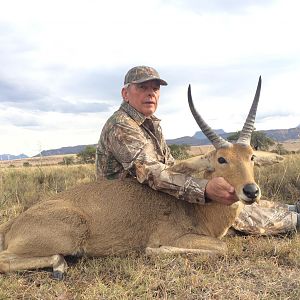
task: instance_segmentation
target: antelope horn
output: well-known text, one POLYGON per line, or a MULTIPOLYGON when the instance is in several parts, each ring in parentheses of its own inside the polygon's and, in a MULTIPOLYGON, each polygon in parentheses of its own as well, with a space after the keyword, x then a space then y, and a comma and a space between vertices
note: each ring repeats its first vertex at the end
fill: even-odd
POLYGON ((230 143, 218 135, 209 127, 196 110, 193 103, 191 92, 191 87, 189 84, 188 91, 188 98, 189 106, 195 120, 202 131, 211 142, 216 149, 218 149, 222 147, 227 147, 231 145, 231 143, 230 143))
POLYGON ((260 95, 261 85, 261 77, 260 75, 259 79, 254 99, 249 113, 245 123, 242 130, 236 143, 250 145, 251 137, 251 135, 254 129, 254 125, 257 108, 260 95))

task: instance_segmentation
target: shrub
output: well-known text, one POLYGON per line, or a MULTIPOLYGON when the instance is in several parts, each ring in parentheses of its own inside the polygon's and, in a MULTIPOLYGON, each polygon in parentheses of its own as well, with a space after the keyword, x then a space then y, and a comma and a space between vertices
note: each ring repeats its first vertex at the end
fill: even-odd
POLYGON ((191 155, 188 154, 188 150, 190 150, 190 146, 185 144, 182 145, 172 144, 170 145, 169 146, 170 150, 173 157, 178 160, 182 160, 187 158, 191 155))
MULTIPOLYGON (((270 146, 274 145, 275 143, 271 138, 267 137, 265 133, 260 131, 254 131, 251 136, 251 145, 255 150, 259 150, 268 151, 270 146)), ((240 131, 239 131, 237 132, 236 132, 227 137, 227 140, 231 142, 233 142, 237 140, 240 135, 240 131)))
POLYGON ((94 146, 86 146, 86 148, 84 150, 77 154, 77 156, 83 164, 84 163, 95 163, 96 151, 96 147, 94 146))

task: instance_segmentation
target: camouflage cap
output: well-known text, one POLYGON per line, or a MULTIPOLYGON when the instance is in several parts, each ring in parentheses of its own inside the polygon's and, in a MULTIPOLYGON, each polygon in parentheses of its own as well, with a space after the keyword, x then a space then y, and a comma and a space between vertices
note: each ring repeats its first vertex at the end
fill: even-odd
POLYGON ((124 83, 124 85, 131 83, 140 83, 152 80, 158 80, 161 86, 162 85, 167 85, 167 82, 160 78, 160 77, 157 71, 153 68, 145 66, 136 66, 129 70, 125 76, 124 83))

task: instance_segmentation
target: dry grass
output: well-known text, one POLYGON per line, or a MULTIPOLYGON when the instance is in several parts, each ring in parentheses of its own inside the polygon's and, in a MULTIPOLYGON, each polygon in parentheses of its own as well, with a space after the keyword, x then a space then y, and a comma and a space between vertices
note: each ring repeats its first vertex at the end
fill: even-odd
POLYGON ((4 275, 0 276, 0 299, 300 299, 300 279, 299 275, 300 259, 299 251, 300 247, 300 237, 288 238, 269 238, 235 237, 226 239, 231 250, 229 255, 224 257, 207 257, 190 255, 155 257, 147 257, 143 254, 131 253, 124 257, 111 257, 92 259, 83 258, 69 268, 67 276, 62 283, 51 279, 51 274, 46 271, 39 271, 23 272, 4 275))
POLYGON ((34 204, 47 196, 55 194, 70 188, 74 185, 95 180, 95 174, 94 166, 88 165, 82 165, 62 166, 54 165, 52 166, 35 167, 25 168, 6 168, 0 169, 0 222, 2 223, 9 217, 17 215, 23 210, 34 204))
POLYGON ((63 159, 69 157, 73 158, 76 162, 76 157, 78 157, 74 154, 67 154, 65 155, 56 155, 52 156, 34 157, 22 159, 8 160, 6 160, 0 161, 0 168, 15 167, 23 167, 24 163, 28 163, 31 166, 43 166, 56 165, 60 163, 63 163, 63 159))
MULTIPOLYGON (((241 236, 225 238, 229 248, 228 256, 221 257, 210 257, 191 255, 148 257, 141 253, 133 253, 120 257, 109 257, 93 259, 81 258, 76 263, 70 262, 65 281, 59 282, 52 279, 49 270, 30 271, 0 275, 0 299, 58 299, 62 300, 77 299, 300 299, 300 234, 292 236, 276 237, 265 237, 241 236)), ((59 192, 81 182, 94 180, 94 166, 86 166, 0 169, 0 202, 1 222, 17 214, 28 206, 48 195, 59 192)), ((300 154, 289 157, 284 163, 264 169, 257 170, 257 176, 265 194, 275 200, 293 202, 300 197, 300 154)))
POLYGON ((262 190, 262 194, 268 198, 272 200, 279 201, 286 203, 293 203, 300 198, 300 155, 299 154, 295 155, 290 155, 286 157, 284 162, 276 165, 270 166, 266 168, 256 169, 256 179, 262 190))

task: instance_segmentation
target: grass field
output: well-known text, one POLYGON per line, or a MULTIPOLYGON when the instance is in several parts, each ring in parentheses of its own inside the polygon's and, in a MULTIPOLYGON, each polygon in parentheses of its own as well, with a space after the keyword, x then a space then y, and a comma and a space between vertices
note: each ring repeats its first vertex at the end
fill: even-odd
MULTIPOLYGON (((65 280, 60 282, 53 280, 49 270, 30 271, 7 274, 0 274, 0 299, 58 299, 62 300, 77 299, 300 299, 300 234, 278 237, 263 237, 245 236, 225 237, 229 250, 228 255, 221 257, 209 257, 194 255, 184 255, 153 257, 148 257, 141 253, 130 253, 126 256, 97 258, 93 259, 82 258, 75 261, 69 260, 69 267, 65 280)), ((78 184, 95 180, 94 173, 94 166, 88 165, 79 165, 75 166, 58 166, 19 168, 0 168, 0 217, 1 223, 17 215, 28 207, 48 196, 62 191, 78 184)), ((264 196, 276 201, 292 203, 300 198, 300 155, 290 155, 283 163, 273 166, 256 170, 256 177, 262 189, 264 196)))
POLYGON ((22 159, 10 160, 4 160, 0 161, 0 168, 15 167, 21 167, 25 165, 23 164, 27 164, 30 166, 45 166, 56 165, 62 163, 64 158, 72 158, 76 161, 76 154, 70 154, 66 155, 56 155, 52 156, 34 157, 22 159))

